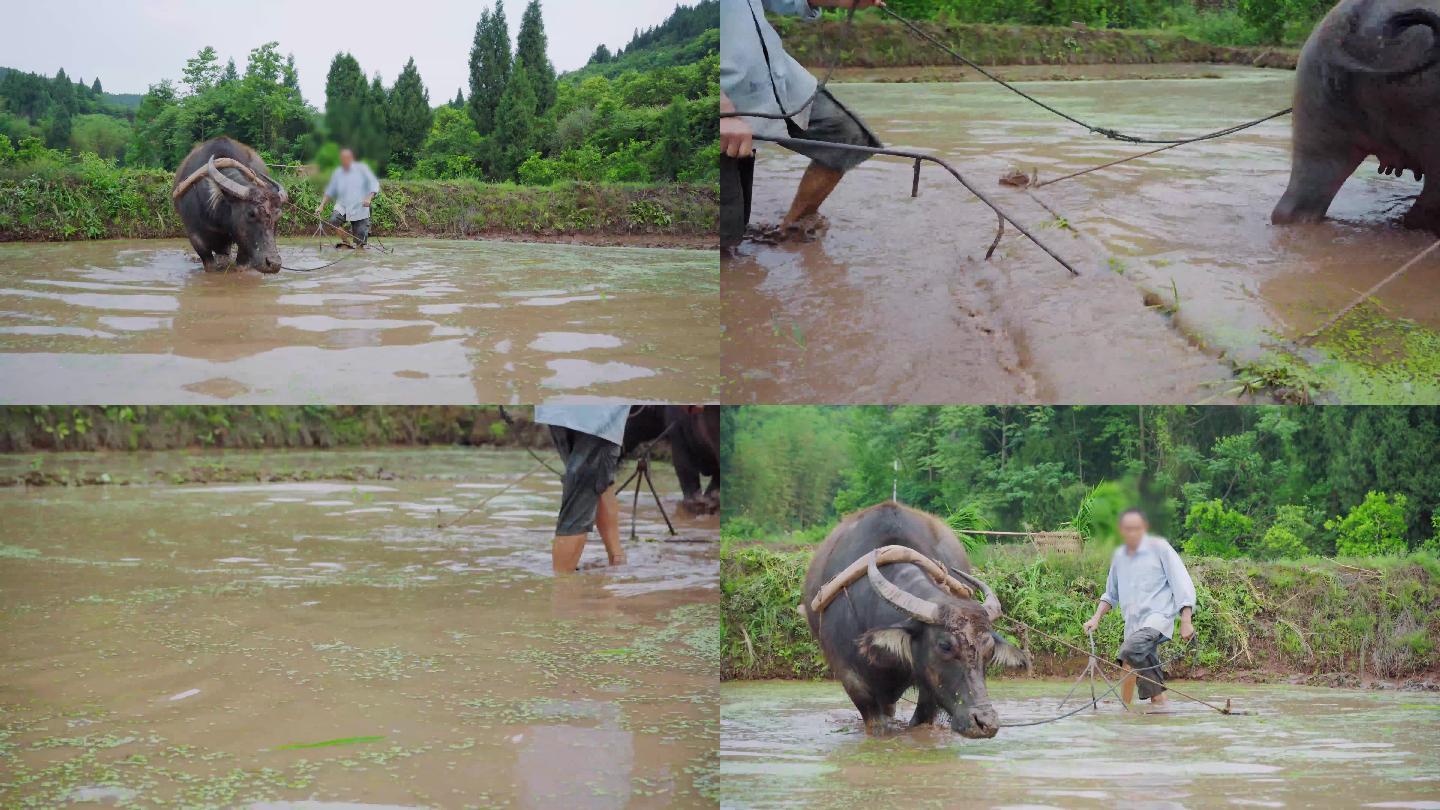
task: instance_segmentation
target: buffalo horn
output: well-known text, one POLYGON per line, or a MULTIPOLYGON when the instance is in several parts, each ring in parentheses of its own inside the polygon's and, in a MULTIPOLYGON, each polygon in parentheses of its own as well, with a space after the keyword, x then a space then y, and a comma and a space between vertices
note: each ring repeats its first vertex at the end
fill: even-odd
POLYGON ((979 589, 984 595, 982 606, 986 611, 992 622, 1002 614, 1002 608, 997 596, 987 584, 970 574, 951 567, 953 574, 979 589))
POLYGON ((213 155, 207 163, 207 175, 209 179, 217 184, 223 191, 240 199, 249 199, 252 187, 240 183, 222 173, 214 164, 213 155))
POLYGON ((901 611, 922 622, 930 624, 939 623, 939 607, 933 603, 903 590, 882 576, 872 555, 868 564, 868 578, 871 584, 881 596, 901 611))

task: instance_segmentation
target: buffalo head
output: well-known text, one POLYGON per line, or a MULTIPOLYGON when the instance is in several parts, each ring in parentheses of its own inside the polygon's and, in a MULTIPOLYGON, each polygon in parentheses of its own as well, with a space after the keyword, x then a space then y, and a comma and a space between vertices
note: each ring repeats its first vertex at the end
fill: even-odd
POLYGON ((213 155, 206 166, 207 176, 228 201, 228 226, 237 246, 236 265, 243 267, 251 267, 263 273, 277 273, 283 268, 275 237, 276 226, 288 196, 283 186, 267 175, 256 175, 259 184, 239 182, 216 168, 213 155))
POLYGON ((898 626, 868 631, 859 640, 862 653, 878 664, 884 659, 908 662, 922 701, 942 708, 950 715, 952 730, 972 739, 994 737, 999 728, 999 717, 989 699, 985 681, 985 668, 990 662, 1006 666, 1024 665, 1024 653, 993 630, 993 623, 1002 611, 994 592, 980 580, 957 570, 953 573, 984 593, 984 602, 947 595, 934 601, 909 592, 883 577, 872 558, 868 568, 868 581, 880 596, 911 618, 898 626))

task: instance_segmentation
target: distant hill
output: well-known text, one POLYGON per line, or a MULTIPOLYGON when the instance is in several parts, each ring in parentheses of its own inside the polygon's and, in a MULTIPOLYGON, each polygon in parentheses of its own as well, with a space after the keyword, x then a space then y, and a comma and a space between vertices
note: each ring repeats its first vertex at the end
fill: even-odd
POLYGON ((680 5, 665 21, 654 27, 641 31, 637 30, 629 43, 617 53, 612 54, 602 44, 584 68, 565 74, 564 79, 580 81, 591 76, 614 77, 631 70, 642 72, 664 67, 692 64, 719 52, 719 0, 701 0, 696 5, 680 5))
MULTIPOLYGON (((127 112, 132 112, 138 109, 143 95, 136 93, 111 93, 102 90, 99 100, 102 104, 118 108, 127 112)), ((0 67, 0 82, 8 74, 12 72, 28 72, 6 67, 0 67)), ((48 79, 53 77, 43 76, 48 79)))

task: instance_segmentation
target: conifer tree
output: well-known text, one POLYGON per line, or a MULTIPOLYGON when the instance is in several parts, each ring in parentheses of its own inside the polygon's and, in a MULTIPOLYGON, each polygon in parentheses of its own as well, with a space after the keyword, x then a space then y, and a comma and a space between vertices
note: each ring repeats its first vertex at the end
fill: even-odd
POLYGON ((498 0, 493 11, 484 11, 477 26, 470 54, 470 94, 468 110, 478 132, 483 136, 489 135, 496 127, 496 113, 511 73, 512 63, 508 25, 505 17, 503 0, 498 0))
POLYGON ((557 93, 556 86, 556 74, 547 54, 548 40, 544 30, 544 24, 539 0, 530 0, 523 14, 517 41, 516 65, 524 67, 536 96, 536 115, 543 115, 555 102, 557 93))

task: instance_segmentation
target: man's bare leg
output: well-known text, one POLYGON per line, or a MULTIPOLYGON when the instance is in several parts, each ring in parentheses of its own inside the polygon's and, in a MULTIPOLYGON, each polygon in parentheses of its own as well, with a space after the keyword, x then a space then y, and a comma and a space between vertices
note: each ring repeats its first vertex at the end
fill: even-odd
POLYGON ((578 567, 584 548, 587 536, 586 534, 555 536, 552 551, 552 566, 555 573, 560 574, 574 573, 578 567))
POLYGON ((620 543, 620 516, 617 496, 612 488, 601 495, 597 510, 596 522, 599 533, 607 553, 608 561, 611 566, 624 565, 627 561, 626 554, 620 543))
POLYGON ((1152 708, 1162 708, 1168 705, 1168 699, 1165 693, 1163 692, 1155 695, 1151 698, 1150 703, 1152 708))
POLYGON ((812 161, 803 176, 789 211, 781 223, 782 227, 789 227, 801 220, 816 214, 819 208, 833 191, 845 174, 812 161))
POLYGON ((1123 704, 1128 706, 1133 702, 1136 686, 1136 677, 1132 667, 1129 663, 1123 663, 1122 666, 1124 671, 1121 682, 1120 695, 1123 704))

